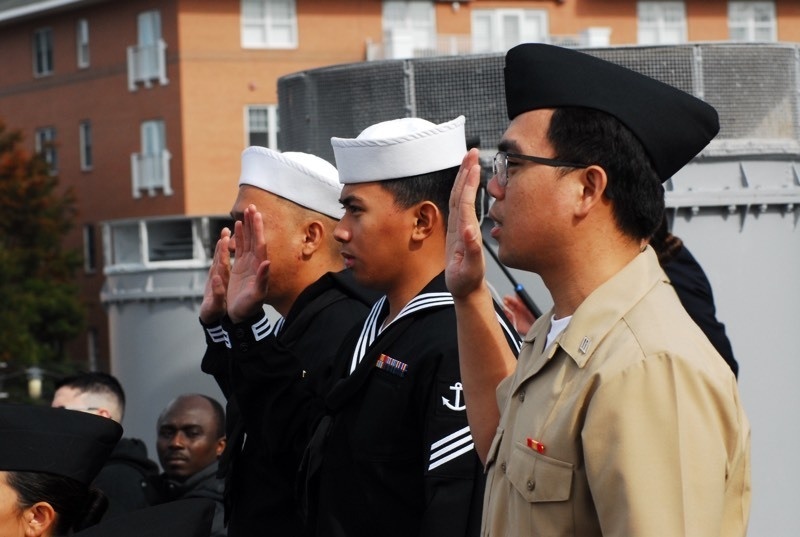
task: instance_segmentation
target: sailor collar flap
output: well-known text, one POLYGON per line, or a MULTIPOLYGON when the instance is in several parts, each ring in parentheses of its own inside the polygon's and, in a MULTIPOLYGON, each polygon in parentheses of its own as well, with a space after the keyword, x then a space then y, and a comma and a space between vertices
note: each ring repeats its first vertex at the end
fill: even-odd
POLYGON ((388 304, 385 295, 374 305, 363 325, 350 361, 350 374, 338 382, 327 398, 326 406, 330 409, 339 408, 344 402, 355 394, 366 379, 380 357, 380 349, 385 349, 403 333, 421 316, 445 307, 453 307, 453 297, 446 290, 443 273, 441 273, 404 307, 394 320, 381 330, 380 326, 388 311, 388 304))

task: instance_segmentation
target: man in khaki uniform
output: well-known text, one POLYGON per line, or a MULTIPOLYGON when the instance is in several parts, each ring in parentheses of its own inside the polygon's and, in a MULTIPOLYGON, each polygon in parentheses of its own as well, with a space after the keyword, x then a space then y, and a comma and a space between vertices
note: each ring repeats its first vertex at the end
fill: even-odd
POLYGON ((480 170, 474 149, 465 158, 452 194, 449 225, 447 282, 456 305, 462 378, 468 417, 477 450, 488 470, 482 534, 495 536, 692 535, 745 535, 750 505, 750 431, 732 371, 685 312, 647 241, 663 216, 664 200, 662 183, 693 158, 719 131, 717 115, 712 107, 672 87, 583 53, 545 45, 525 44, 510 50, 506 57, 506 96, 511 122, 503 136, 488 189, 496 199, 490 211, 501 262, 540 274, 555 303, 529 330, 517 364, 506 350, 495 326, 474 205, 480 170))

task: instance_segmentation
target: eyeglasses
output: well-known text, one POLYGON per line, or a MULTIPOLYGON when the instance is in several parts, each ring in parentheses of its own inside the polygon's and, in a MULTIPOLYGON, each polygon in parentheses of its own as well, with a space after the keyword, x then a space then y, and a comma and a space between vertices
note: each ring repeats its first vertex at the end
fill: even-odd
POLYGON ((525 160, 552 167, 588 168, 589 165, 541 157, 510 153, 500 151, 494 156, 493 163, 493 172, 500 187, 505 188, 508 183, 508 158, 515 159, 525 160))

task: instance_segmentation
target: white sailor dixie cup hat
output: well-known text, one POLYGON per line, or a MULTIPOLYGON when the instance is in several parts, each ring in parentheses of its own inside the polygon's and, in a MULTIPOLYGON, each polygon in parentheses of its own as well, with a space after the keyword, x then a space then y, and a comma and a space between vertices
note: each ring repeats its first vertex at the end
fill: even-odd
POLYGON ((252 146, 245 149, 241 156, 241 173, 238 185, 250 185, 272 193, 304 207, 339 220, 343 216, 344 211, 339 201, 342 186, 339 182, 338 172, 332 164, 317 156, 299 152, 289 152, 281 153, 264 147, 252 146))
POLYGON ((346 184, 388 180, 415 176, 459 166, 467 151, 465 136, 465 116, 460 116, 453 120, 438 125, 420 118, 403 118, 383 122, 370 126, 360 133, 357 138, 351 139, 333 137, 331 141, 341 183, 346 184))

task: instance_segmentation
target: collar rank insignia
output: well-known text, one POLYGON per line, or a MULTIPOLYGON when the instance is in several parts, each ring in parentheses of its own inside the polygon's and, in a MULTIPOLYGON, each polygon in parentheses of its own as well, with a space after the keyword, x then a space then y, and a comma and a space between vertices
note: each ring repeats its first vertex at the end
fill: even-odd
POLYGON ((382 353, 376 362, 376 367, 383 370, 398 376, 403 377, 405 376, 408 368, 408 364, 392 358, 382 353))

